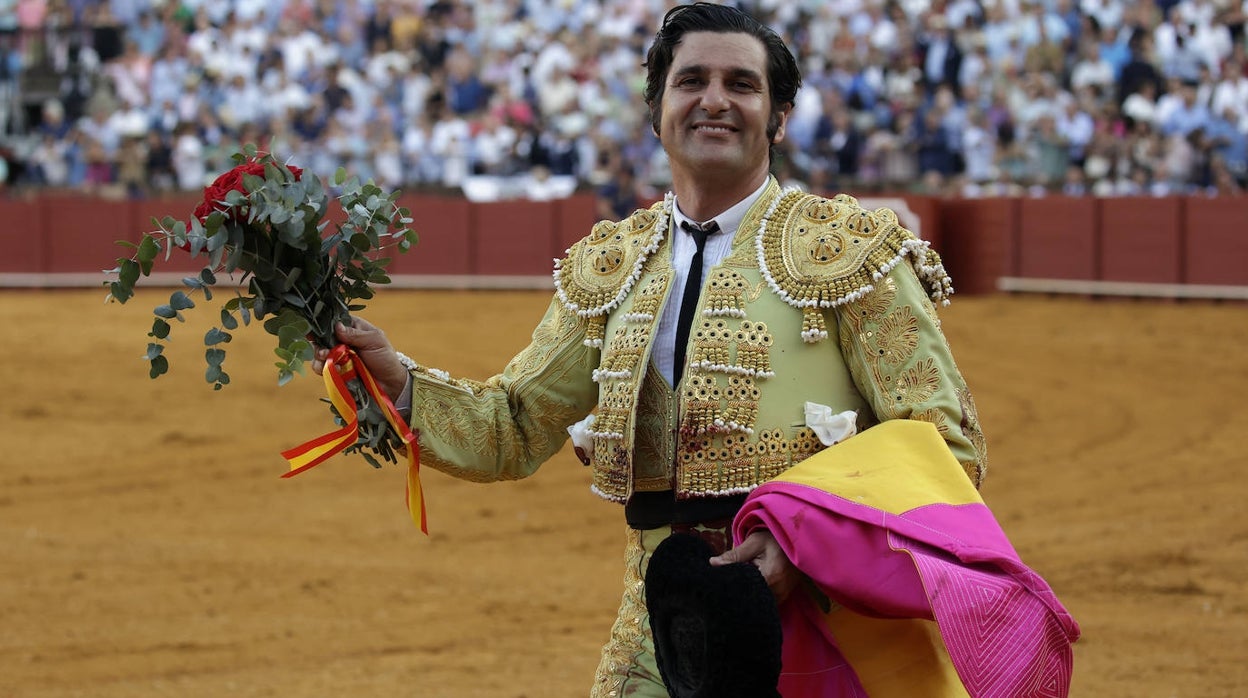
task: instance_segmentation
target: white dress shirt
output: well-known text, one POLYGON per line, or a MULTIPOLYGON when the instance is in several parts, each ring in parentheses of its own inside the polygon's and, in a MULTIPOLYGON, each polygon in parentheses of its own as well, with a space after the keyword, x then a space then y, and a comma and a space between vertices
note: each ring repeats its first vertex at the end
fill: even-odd
POLYGON ((672 238, 672 264, 674 273, 667 301, 663 308, 652 351, 651 360, 666 380, 671 384, 674 374, 674 346, 682 295, 691 261, 696 252, 696 244, 691 234, 684 230, 680 223, 687 221, 702 227, 714 220, 718 225, 721 232, 708 236, 703 253, 703 273, 700 283, 705 283, 707 273, 727 256, 742 220, 749 209, 764 192, 770 180, 768 179, 752 194, 718 215, 706 221, 694 221, 681 212, 678 198, 673 207, 673 215, 669 227, 669 234, 672 238))

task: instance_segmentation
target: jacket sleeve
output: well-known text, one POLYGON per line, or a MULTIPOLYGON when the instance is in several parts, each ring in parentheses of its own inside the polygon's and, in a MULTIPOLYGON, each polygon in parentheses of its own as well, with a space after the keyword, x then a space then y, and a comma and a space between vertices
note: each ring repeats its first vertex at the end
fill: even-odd
POLYGON ((421 463, 462 479, 483 482, 523 478, 534 473, 541 464, 557 452, 568 437, 566 428, 588 414, 597 403, 598 391, 591 374, 598 365, 600 350, 583 344, 588 323, 554 299, 533 334, 531 343, 510 361, 503 372, 483 382, 453 378, 443 371, 418 365, 412 366, 412 426, 419 431, 421 463))
POLYGON ((880 421, 891 419, 912 419, 933 423, 975 486, 981 485, 987 469, 985 443, 974 402, 965 382, 954 361, 934 307, 910 264, 898 265, 876 283, 874 290, 858 300, 838 308, 839 342, 855 382, 880 421))

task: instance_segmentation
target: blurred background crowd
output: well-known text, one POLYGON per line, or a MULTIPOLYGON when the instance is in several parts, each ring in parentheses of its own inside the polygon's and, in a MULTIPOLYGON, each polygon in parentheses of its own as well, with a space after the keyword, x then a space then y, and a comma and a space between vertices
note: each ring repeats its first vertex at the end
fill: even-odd
MULTIPOLYGON (((13 192, 49 187, 134 197, 199 188, 230 166, 229 156, 249 141, 324 176, 341 167, 390 189, 461 191, 481 177, 520 183, 499 193, 537 198, 560 195, 555 180, 598 191, 604 215, 621 215, 667 188, 666 163, 641 101, 645 53, 668 0, 0 0, 0 180, 13 192)), ((1244 27, 1248 0, 763 0, 739 3, 784 35, 804 71, 804 83, 776 164, 781 179, 818 191, 919 193, 946 196, 1240 194, 1248 179, 1248 65, 1244 27)))

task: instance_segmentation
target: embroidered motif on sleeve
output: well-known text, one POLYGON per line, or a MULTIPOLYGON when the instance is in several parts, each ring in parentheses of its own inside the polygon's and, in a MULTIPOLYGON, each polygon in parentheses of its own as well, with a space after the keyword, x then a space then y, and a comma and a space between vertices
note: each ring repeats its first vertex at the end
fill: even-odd
POLYGON ((882 361, 894 366, 906 363, 914 353, 918 345, 918 322, 910 306, 902 306, 886 316, 875 333, 872 348, 882 361))
POLYGON ((897 376, 896 384, 893 388, 893 395, 897 405, 912 405, 926 401, 933 397, 939 389, 941 382, 941 374, 933 359, 925 358, 905 370, 897 376))

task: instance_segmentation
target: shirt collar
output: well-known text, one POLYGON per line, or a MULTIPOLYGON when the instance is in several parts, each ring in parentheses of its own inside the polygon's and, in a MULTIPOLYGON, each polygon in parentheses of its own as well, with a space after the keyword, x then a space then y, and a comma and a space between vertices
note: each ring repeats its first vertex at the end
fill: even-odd
POLYGON ((767 176, 759 188, 723 212, 706 221, 696 221, 688 217, 680 210, 679 201, 673 206, 673 215, 674 223, 677 229, 688 235, 680 226, 686 220, 696 226, 703 226, 711 221, 715 221, 719 225, 720 231, 726 233, 728 238, 734 238, 741 223, 750 208, 764 192, 772 179, 767 176))

